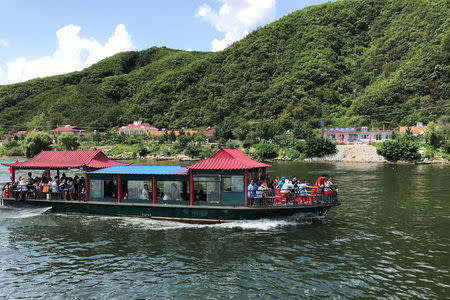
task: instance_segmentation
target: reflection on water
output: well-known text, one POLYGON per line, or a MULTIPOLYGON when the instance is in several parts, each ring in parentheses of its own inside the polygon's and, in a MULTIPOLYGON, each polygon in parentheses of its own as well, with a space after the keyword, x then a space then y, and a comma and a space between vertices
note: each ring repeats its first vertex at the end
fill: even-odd
MULTIPOLYGON (((450 170, 448 166, 424 166, 377 164, 339 164, 277 163, 270 174, 304 177, 312 183, 321 172, 333 175, 339 185, 340 199, 344 204, 330 211, 323 224, 298 223, 295 219, 246 221, 213 225, 199 225, 168 222, 136 218, 47 213, 43 210, 22 210, 0 209, 0 277, 0 296, 7 298, 207 298, 330 298, 345 297, 448 298, 450 287, 449 262, 450 230, 450 211, 448 201, 450 170)), ((7 170, 0 170, 0 178, 8 177, 7 170)))

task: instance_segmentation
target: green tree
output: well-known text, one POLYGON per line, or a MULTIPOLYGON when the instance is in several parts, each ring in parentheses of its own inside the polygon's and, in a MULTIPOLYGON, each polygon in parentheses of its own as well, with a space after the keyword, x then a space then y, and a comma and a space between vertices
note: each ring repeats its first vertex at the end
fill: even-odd
POLYGON ((434 148, 437 149, 442 145, 445 140, 445 134, 442 128, 436 126, 435 122, 430 122, 428 125, 427 131, 425 133, 425 142, 434 148))
POLYGON ((214 134, 214 138, 216 141, 224 143, 233 137, 232 131, 233 125, 232 121, 227 119, 228 120, 224 120, 221 125, 216 126, 214 134))
POLYGON ((420 158, 420 154, 418 152, 419 147, 418 143, 410 140, 408 136, 402 136, 397 139, 384 142, 377 150, 378 154, 382 155, 384 157, 389 161, 399 161, 397 160, 411 161, 416 160, 420 158))
POLYGON ((69 132, 63 132, 57 136, 57 143, 58 149, 67 151, 68 150, 76 150, 79 146, 81 144, 79 144, 77 136, 73 133, 69 132))
POLYGON ((255 145, 255 155, 260 159, 269 159, 274 158, 278 156, 278 147, 276 144, 269 142, 265 141, 261 141, 261 142, 255 145))
POLYGON ((49 134, 44 132, 37 132, 35 133, 31 133, 27 135, 25 139, 22 143, 23 152, 27 158, 33 157, 38 154, 42 151, 46 150, 50 150, 53 141, 49 134))
POLYGON ((314 137, 309 137, 311 138, 307 138, 305 142, 306 142, 304 152, 307 158, 308 157, 318 157, 330 154, 332 154, 336 152, 336 145, 327 139, 320 138, 314 137))

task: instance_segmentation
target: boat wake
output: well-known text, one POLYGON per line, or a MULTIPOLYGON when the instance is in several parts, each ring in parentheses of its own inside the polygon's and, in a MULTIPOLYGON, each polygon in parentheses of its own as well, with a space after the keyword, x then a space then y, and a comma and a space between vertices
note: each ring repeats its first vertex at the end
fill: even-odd
POLYGON ((20 219, 33 217, 41 215, 51 209, 53 207, 35 208, 25 208, 21 209, 11 208, 7 208, 1 207, 0 210, 0 218, 7 219, 20 219))
POLYGON ((297 217, 293 216, 285 219, 270 219, 248 220, 239 220, 216 224, 196 224, 162 220, 146 219, 130 217, 115 217, 121 220, 120 226, 137 228, 151 230, 165 230, 178 229, 201 228, 215 228, 234 229, 234 228, 246 230, 255 230, 268 231, 290 226, 300 226, 311 225, 313 222, 297 217))

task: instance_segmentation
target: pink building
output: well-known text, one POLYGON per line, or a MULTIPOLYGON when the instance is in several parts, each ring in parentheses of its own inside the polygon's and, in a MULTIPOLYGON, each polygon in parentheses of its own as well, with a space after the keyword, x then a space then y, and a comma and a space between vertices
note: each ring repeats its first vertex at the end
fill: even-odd
POLYGON ((119 133, 122 133, 130 135, 149 135, 149 132, 154 131, 158 131, 158 128, 152 126, 147 123, 143 123, 140 121, 136 121, 131 124, 126 125, 119 128, 119 133))

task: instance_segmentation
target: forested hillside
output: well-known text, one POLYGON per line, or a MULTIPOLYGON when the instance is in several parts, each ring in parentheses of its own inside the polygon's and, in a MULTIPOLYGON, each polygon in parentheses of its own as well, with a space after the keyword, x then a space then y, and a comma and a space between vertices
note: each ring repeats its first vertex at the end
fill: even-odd
POLYGON ((189 52, 160 48, 152 48, 139 52, 125 52, 106 59, 82 71, 10 85, 0 86, 0 131, 10 132, 22 129, 50 129, 59 124, 69 124, 100 129, 126 124, 134 120, 146 121, 155 126, 169 128, 211 126, 226 123, 233 127, 250 128, 256 123, 275 121, 281 127, 318 127, 323 118, 329 126, 352 126, 365 125, 395 127, 434 120, 450 115, 449 59, 450 55, 450 15, 449 0, 344 0, 311 7, 291 13, 277 21, 255 31, 223 51, 212 53, 189 52))

